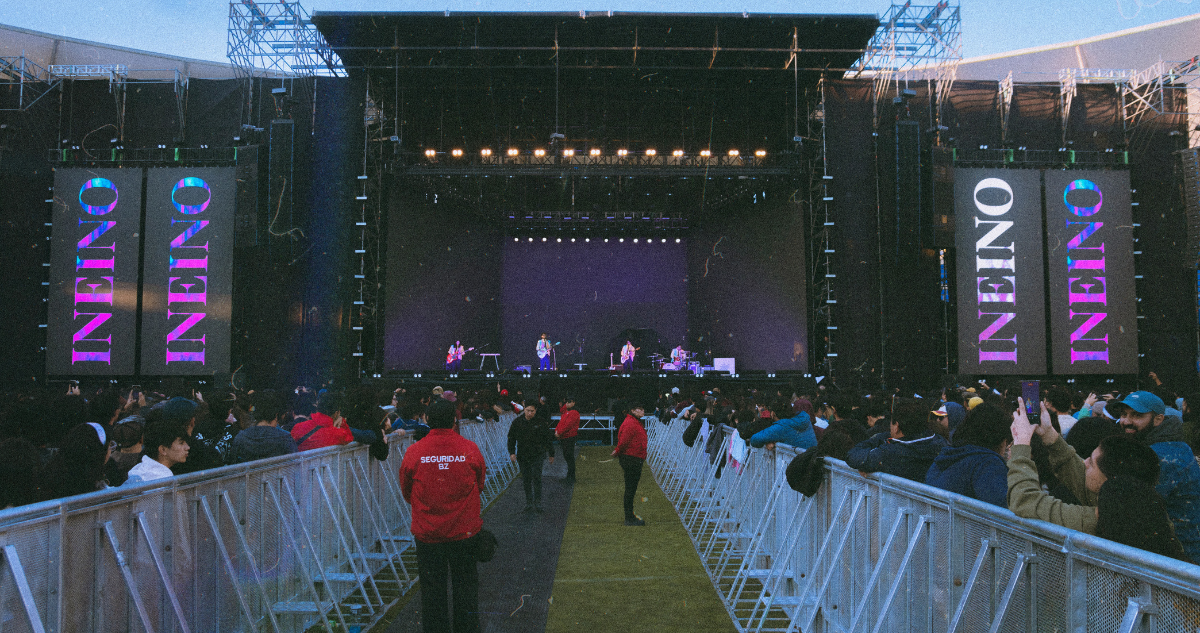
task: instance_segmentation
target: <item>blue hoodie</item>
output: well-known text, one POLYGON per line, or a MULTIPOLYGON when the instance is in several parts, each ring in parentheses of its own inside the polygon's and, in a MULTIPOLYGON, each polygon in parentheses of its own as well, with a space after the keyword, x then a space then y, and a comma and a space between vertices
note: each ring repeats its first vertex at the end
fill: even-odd
POLYGON ((802 411, 792 418, 780 419, 770 426, 752 435, 749 441, 752 447, 760 448, 769 443, 782 443, 806 450, 817 445, 817 440, 809 417, 806 412, 802 411))
POLYGON ((925 480, 925 484, 1005 508, 1007 508, 1007 484, 1008 468, 1003 458, 993 450, 975 445, 966 445, 959 447, 946 446, 939 454, 929 468, 925 480))

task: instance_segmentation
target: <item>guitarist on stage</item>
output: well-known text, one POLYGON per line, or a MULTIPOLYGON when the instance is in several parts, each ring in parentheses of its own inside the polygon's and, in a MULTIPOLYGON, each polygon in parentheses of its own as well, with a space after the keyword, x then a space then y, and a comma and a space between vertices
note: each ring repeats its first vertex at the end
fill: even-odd
POLYGON ((539 369, 543 371, 550 370, 552 367, 551 360, 552 346, 548 338, 547 334, 543 333, 537 343, 536 350, 538 356, 540 360, 540 364, 539 369))
POLYGON ((639 348, 634 347, 631 341, 628 340, 621 351, 621 361, 625 372, 626 371, 633 371, 633 363, 636 353, 639 348))
POLYGON ((453 372, 458 372, 461 368, 461 363, 466 351, 459 340, 449 348, 446 360, 446 370, 453 372))

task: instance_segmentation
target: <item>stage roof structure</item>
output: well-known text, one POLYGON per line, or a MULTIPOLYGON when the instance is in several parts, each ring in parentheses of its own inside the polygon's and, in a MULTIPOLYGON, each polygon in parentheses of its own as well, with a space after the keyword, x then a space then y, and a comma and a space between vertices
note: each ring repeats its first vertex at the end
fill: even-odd
POLYGON ((401 69, 413 80, 421 77, 438 82, 438 72, 449 69, 535 71, 539 69, 602 71, 756 73, 799 69, 806 72, 844 71, 862 55, 880 23, 877 15, 726 14, 683 14, 604 12, 554 13, 508 13, 406 12, 384 13, 316 12, 311 19, 350 71, 401 69))

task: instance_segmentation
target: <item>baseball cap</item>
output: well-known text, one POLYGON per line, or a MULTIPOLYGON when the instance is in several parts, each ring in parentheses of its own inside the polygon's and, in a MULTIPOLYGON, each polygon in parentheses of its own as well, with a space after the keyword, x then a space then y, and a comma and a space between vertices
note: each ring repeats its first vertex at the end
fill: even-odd
POLYGON ((1139 413, 1143 413, 1152 412, 1156 414, 1165 414, 1165 404, 1159 396, 1147 391, 1137 391, 1131 393, 1118 403, 1109 403, 1107 408, 1111 409, 1111 414, 1119 418, 1127 407, 1139 413))
POLYGON ((970 410, 983 403, 983 399, 977 396, 969 399, 967 405, 967 409, 970 410))
POLYGON ((944 403, 942 406, 933 412, 935 415, 942 416, 947 416, 948 414, 944 403))

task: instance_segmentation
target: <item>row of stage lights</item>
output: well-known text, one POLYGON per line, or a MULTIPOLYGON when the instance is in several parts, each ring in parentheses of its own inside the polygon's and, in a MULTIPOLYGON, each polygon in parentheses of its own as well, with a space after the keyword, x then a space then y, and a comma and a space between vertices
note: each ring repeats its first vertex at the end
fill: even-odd
MULTIPOLYGON (((561 150, 561 155, 566 158, 576 157, 577 153, 575 149, 568 148, 561 150)), ((533 150, 532 155, 538 158, 547 158, 547 150, 539 148, 533 150)), ((455 148, 450 151, 450 155, 455 158, 464 158, 464 150, 460 148, 455 148)), ((488 148, 479 149, 480 156, 485 159, 492 157, 494 151, 488 148)), ((517 157, 521 155, 521 149, 511 148, 507 150, 507 157, 517 157)), ((431 148, 424 151, 424 155, 430 159, 435 159, 439 152, 431 148)), ((588 151, 588 155, 592 157, 601 157, 604 153, 598 148, 593 148, 588 151)), ((624 158, 631 156, 628 149, 617 149, 616 156, 624 158)), ((657 149, 645 149, 644 156, 652 158, 658 156, 657 149)), ((711 149, 700 150, 698 155, 703 158, 709 158, 713 155, 711 149)), ((731 158, 736 158, 740 156, 740 151, 736 149, 729 149, 726 154, 731 158)), ((682 157, 686 155, 683 149, 672 150, 672 157, 682 157)), ((754 152, 754 156, 758 158, 764 158, 767 154, 766 150, 759 149, 754 152)))
MULTIPOLYGON (((654 238, 645 238, 641 240, 648 244, 654 243, 654 238)), ((615 238, 620 243, 624 243, 627 239, 623 238, 615 238)), ((609 238, 598 238, 598 241, 609 242, 609 238)), ((576 242, 577 237, 568 238, 570 243, 576 242)), ((565 240, 561 237, 556 239, 556 243, 561 243, 565 240)), ((534 242, 536 238, 531 237, 527 238, 527 242, 534 242)), ((549 238, 542 237, 540 242, 547 242, 549 238)), ((639 243, 639 238, 632 238, 633 243, 639 243)), ((681 243, 681 238, 674 238, 675 243, 681 243)), ((522 239, 514 236, 513 241, 518 242, 522 239)), ((669 241, 665 238, 661 238, 661 243, 666 243, 669 241)), ((591 242, 590 238, 583 238, 584 242, 591 242)))

